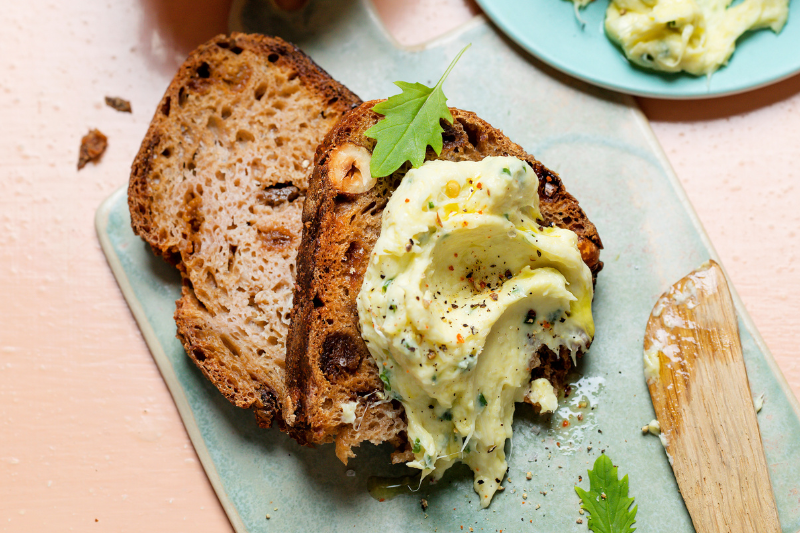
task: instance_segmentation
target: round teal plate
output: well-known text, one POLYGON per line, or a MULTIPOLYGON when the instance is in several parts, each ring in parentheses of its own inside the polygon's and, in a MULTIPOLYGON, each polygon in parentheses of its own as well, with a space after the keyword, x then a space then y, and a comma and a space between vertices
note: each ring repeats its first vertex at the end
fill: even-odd
POLYGON ((608 0, 596 0, 579 12, 585 26, 576 18, 572 3, 567 0, 477 0, 484 11, 507 35, 534 56, 560 71, 595 85, 633 95, 673 99, 707 98, 738 93, 769 85, 800 72, 800 0, 790 0, 789 20, 778 36, 768 29, 747 33, 739 39, 736 49, 728 65, 713 74, 710 79, 686 74, 666 74, 639 68, 628 61, 621 50, 606 37, 603 26, 608 0))

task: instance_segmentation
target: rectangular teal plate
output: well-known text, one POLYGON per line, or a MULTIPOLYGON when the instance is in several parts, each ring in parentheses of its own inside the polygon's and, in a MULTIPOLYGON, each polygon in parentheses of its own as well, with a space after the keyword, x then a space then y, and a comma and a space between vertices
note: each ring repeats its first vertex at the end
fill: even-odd
MULTIPOLYGON (((475 111, 561 175, 568 190, 578 198, 603 239, 605 268, 598 277, 594 307, 597 335, 590 352, 578 366, 582 387, 561 402, 562 408, 553 416, 537 417, 527 405, 517 408, 507 486, 486 511, 479 508, 468 468, 454 467, 436 486, 424 482, 418 492, 379 502, 368 495, 369 476, 401 476, 410 470, 403 465, 389 465, 389 449, 365 444, 347 467, 337 460, 330 445, 304 449, 276 430, 259 430, 252 414, 228 403, 189 360, 175 336, 174 301, 180 296, 180 276, 131 232, 124 187, 111 196, 97 211, 97 231, 106 256, 170 390, 208 476, 237 532, 462 531, 515 531, 587 532, 586 517, 580 515, 574 484, 588 488, 586 471, 604 450, 628 477, 638 506, 637 529, 650 533, 680 533, 694 531, 659 439, 642 435, 640 428, 654 416, 642 369, 642 337, 653 302, 670 284, 716 254, 644 118, 631 99, 573 81, 529 57, 480 18, 448 36, 412 50, 399 47, 385 33, 367 1, 316 1, 299 14, 279 17, 270 11, 269 3, 257 0, 235 2, 232 28, 282 35, 302 47, 315 61, 366 100, 399 92, 390 82, 401 79, 434 84, 453 56, 468 42, 473 43, 444 86, 451 105, 475 111), (587 390, 589 405, 582 410, 576 406, 587 390), (420 498, 428 499, 428 511, 421 510, 420 498), (572 424, 561 427, 565 416, 572 424)), ((766 405, 758 416, 783 532, 800 532, 800 408, 735 293, 747 369, 753 394, 765 393, 766 405)))

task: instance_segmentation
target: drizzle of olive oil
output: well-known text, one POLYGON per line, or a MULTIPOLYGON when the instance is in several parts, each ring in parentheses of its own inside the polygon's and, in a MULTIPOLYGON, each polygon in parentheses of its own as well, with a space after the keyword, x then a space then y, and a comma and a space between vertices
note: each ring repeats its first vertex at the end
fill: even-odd
POLYGON ((370 476, 368 479, 368 492, 375 500, 382 501, 390 500, 401 494, 412 494, 418 491, 421 483, 420 474, 415 475, 398 477, 388 477, 370 476))

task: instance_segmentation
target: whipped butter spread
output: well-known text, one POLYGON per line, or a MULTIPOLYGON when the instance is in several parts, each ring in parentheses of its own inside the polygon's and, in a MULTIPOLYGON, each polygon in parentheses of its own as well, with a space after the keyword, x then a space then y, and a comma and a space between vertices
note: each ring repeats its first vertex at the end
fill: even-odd
POLYGON ((383 215, 381 234, 374 247, 357 302, 362 335, 381 372, 386 397, 400 400, 405 407, 414 460, 408 464, 438 478, 457 460, 468 464, 475 473, 474 487, 486 507, 506 473, 505 443, 512 435, 513 404, 527 397, 544 411, 554 411, 558 403, 552 385, 545 379, 531 380, 531 369, 541 364, 535 354, 543 344, 556 353, 565 346, 573 356, 588 347, 595 331, 590 307, 593 295, 592 275, 579 254, 577 234, 569 230, 539 225, 538 178, 528 164, 513 157, 490 157, 478 162, 430 161, 408 172, 390 199, 383 215))
POLYGON ((768 28, 778 33, 787 21, 789 0, 745 0, 729 8, 732 0, 611 0, 606 13, 605 30, 610 39, 620 45, 629 60, 641 66, 667 72, 685 71, 695 75, 710 74, 726 64, 734 51, 737 39, 747 31, 768 28))

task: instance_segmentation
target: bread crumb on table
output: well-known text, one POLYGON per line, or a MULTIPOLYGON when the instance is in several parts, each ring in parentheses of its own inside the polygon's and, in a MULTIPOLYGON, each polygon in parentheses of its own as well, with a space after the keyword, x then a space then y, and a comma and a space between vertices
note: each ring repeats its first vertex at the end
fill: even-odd
POLYGON ((82 169, 87 163, 92 162, 96 164, 100 159, 107 148, 107 138, 103 133, 96 129, 91 129, 81 140, 79 153, 78 170, 82 169))
POLYGON ((129 101, 119 97, 112 97, 106 96, 105 101, 106 105, 120 112, 132 113, 132 109, 131 105, 129 101))

